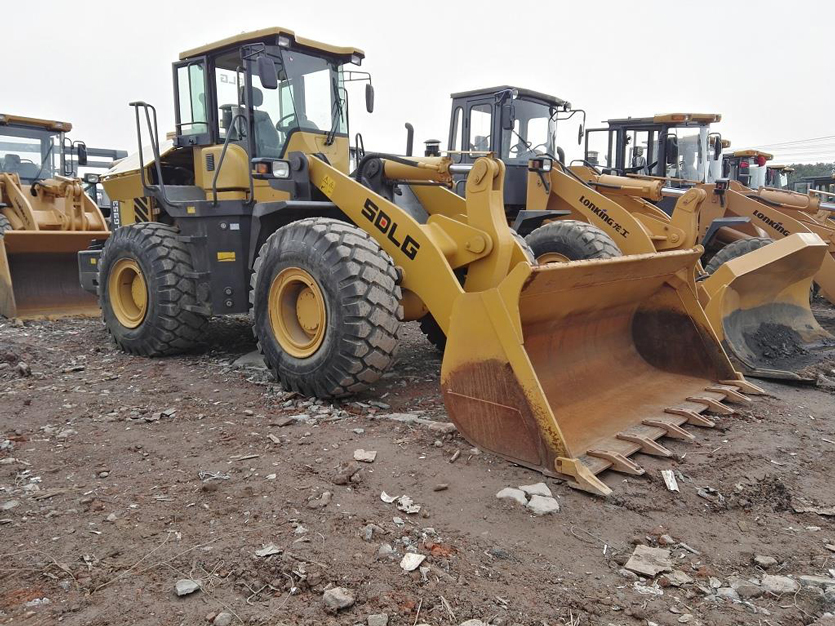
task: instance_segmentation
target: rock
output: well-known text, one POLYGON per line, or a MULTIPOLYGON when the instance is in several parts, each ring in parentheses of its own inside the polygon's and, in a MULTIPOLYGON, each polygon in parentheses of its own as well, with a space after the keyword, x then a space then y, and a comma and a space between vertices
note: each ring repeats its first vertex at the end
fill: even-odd
POLYGON ((377 525, 373 524, 369 524, 364 527, 362 532, 362 536, 365 541, 371 541, 375 533, 385 533, 384 529, 377 525))
POLYGON ((694 618, 693 614, 685 613, 680 616, 677 621, 680 623, 687 623, 691 622, 694 618))
POLYGON ((433 488, 433 491, 438 492, 447 490, 449 486, 447 483, 438 483, 440 484, 436 484, 433 488))
POLYGON ((400 563, 400 567, 405 571, 410 572, 418 568, 426 558, 425 555, 410 552, 405 554, 400 563))
POLYGON ((20 361, 17 366, 16 370, 17 370, 18 374, 24 377, 28 377, 31 376, 31 369, 29 365, 24 361, 20 361))
POLYGON ((554 513, 560 511, 559 503, 552 497, 546 497, 538 495, 532 495, 526 506, 530 511, 539 516, 554 513))
POLYGON ((299 535, 305 534, 309 531, 308 530, 307 528, 300 524, 294 529, 294 534, 299 535))
POLYGON ((715 591, 717 596, 718 597, 736 602, 740 602, 741 600, 739 595, 736 590, 730 587, 723 587, 715 591))
POLYGON ((651 577, 663 572, 668 572, 672 571, 672 565, 670 559, 670 551, 666 549, 649 547, 644 545, 637 545, 634 550, 632 555, 625 565, 626 569, 630 570, 642 575, 651 577))
POLYGON ((216 615, 212 622, 213 626, 231 626, 233 620, 233 616, 230 612, 223 611, 216 615))
POLYGON ((391 545, 387 543, 382 543, 378 549, 377 554, 377 559, 389 558, 393 555, 394 551, 391 545))
POLYGON ((824 589, 835 585, 835 578, 827 577, 803 575, 805 576, 799 576, 799 581, 802 587, 816 587, 824 589))
POLYGON ((755 563, 759 566, 764 568, 768 568, 777 565, 778 563, 777 559, 773 557, 769 556, 759 555, 755 555, 753 559, 755 563))
POLYGON ((354 460, 361 462, 368 463, 373 463, 377 455, 377 451, 367 451, 363 449, 358 449, 354 451, 353 456, 354 460))
POLYGON ((237 358, 232 364, 233 367, 240 368, 263 370, 267 369, 264 358, 257 349, 237 358))
POLYGON ((9 500, 0 505, 0 510, 4 511, 8 511, 14 509, 20 505, 20 500, 9 500))
POLYGON ((364 434, 365 430, 362 428, 354 428, 356 429, 352 429, 352 432, 359 435, 362 434, 364 434))
POLYGON ((373 615, 369 615, 366 620, 367 626, 388 626, 389 618, 387 614, 375 614, 373 615))
POLYGON ((332 498, 332 494, 326 490, 317 498, 312 499, 307 502, 307 507, 311 509, 318 509, 326 507, 330 502, 332 498))
POLYGON ((638 580, 638 575, 631 571, 624 568, 618 569, 618 574, 628 580, 638 580))
POLYGON ((106 521, 111 522, 115 522, 117 519, 117 517, 115 513, 111 513, 106 517, 106 521))
POLYGON ((355 601, 349 590, 341 587, 334 587, 324 591, 323 596, 323 602, 326 611, 334 613, 340 610, 348 608, 354 605, 355 601))
POLYGON ((762 596, 764 590, 760 586, 744 579, 741 579, 734 582, 731 586, 742 599, 750 599, 762 596))
POLYGON ((496 494, 496 498, 501 499, 509 499, 514 501, 519 504, 523 505, 527 505, 527 499, 525 494, 522 490, 508 487, 501 490, 496 494))
POLYGON ((523 491, 529 497, 534 495, 548 497, 552 497, 552 493, 546 484, 542 482, 534 484, 519 486, 519 489, 523 491))
POLYGON ((345 485, 349 484, 354 476, 360 471, 360 466, 353 462, 352 462, 339 466, 331 480, 335 485, 345 485))
POLYGON ((183 596, 191 594, 199 590, 200 588, 200 580, 182 579, 175 584, 175 589, 177 596, 183 596))
POLYGON ((262 557, 266 557, 282 553, 282 549, 278 547, 275 544, 271 543, 254 552, 255 556, 262 557))
POLYGON ((693 582, 693 578, 681 570, 674 570, 671 572, 663 575, 662 578, 666 580, 671 586, 678 587, 685 584, 689 584, 693 582))
POLYGON ((460 624, 459 626, 488 626, 486 623, 478 619, 470 619, 460 624))
POLYGON ((785 593, 795 593, 799 588, 798 582, 791 578, 785 576, 765 575, 762 579, 761 584, 764 592, 779 595, 785 593))
POLYGON ((677 543, 674 538, 667 534, 664 534, 659 536, 658 540, 658 544, 662 546, 668 546, 673 545, 677 543))

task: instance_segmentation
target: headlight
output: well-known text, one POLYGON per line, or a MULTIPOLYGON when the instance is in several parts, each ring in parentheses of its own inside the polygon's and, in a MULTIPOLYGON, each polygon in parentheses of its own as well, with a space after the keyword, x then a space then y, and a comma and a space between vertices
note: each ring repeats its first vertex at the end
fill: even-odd
POLYGON ((274 177, 285 179, 290 177, 290 171, 289 162, 285 161, 274 161, 272 164, 272 173, 274 177))
POLYGON ((85 174, 83 179, 85 183, 90 184, 98 184, 100 180, 99 175, 94 173, 85 174))
POLYGON ((289 36, 285 35, 279 35, 277 42, 279 47, 285 48, 289 48, 291 44, 291 40, 289 36))
POLYGON ((528 166, 528 171, 536 171, 546 173, 551 171, 553 163, 552 159, 545 157, 538 157, 529 161, 528 166))

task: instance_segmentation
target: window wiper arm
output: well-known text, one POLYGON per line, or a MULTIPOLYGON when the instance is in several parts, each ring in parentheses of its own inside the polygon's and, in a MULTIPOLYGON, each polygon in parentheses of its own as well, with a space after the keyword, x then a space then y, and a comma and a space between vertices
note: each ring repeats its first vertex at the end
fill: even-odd
POLYGON ((332 82, 334 101, 333 105, 332 120, 332 125, 326 137, 325 145, 329 146, 333 144, 338 127, 339 120, 342 119, 343 115, 342 101, 339 92, 337 81, 334 79, 332 82))
POLYGON ((40 167, 38 171, 33 180, 39 180, 41 174, 48 159, 51 155, 54 147, 54 143, 51 143, 49 148, 41 163, 40 167))

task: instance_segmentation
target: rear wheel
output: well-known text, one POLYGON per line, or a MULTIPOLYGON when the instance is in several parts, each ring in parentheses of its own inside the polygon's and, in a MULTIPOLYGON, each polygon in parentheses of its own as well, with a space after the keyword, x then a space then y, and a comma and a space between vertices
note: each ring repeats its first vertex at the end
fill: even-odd
POLYGON ((252 277, 251 299, 255 337, 267 364, 284 388, 317 397, 339 397, 361 391, 380 378, 394 360, 399 324, 401 294, 393 261, 366 233, 354 226, 333 219, 310 218, 288 224, 271 235, 259 251, 252 277))
POLYGON ((759 249, 772 243, 773 239, 766 237, 753 237, 735 241, 725 246, 714 255, 704 268, 707 274, 711 275, 718 270, 720 266, 729 261, 748 253, 759 249))
POLYGON ((198 298, 196 281, 190 276, 195 270, 188 246, 179 240, 177 228, 160 223, 150 222, 118 228, 105 243, 99 266, 99 302, 106 327, 118 346, 127 352, 145 356, 161 356, 175 354, 191 349, 199 344, 208 322, 208 315, 200 310, 205 308, 198 298))
MULTIPOLYGON (((443 352, 445 348, 446 341, 446 337, 443 331, 431 313, 428 313, 418 320, 420 329, 429 341, 438 351, 443 352)), ((531 264, 537 264, 534 254, 524 237, 515 231, 510 231, 514 238, 520 245, 523 249, 524 253, 531 264)), ((463 282, 464 273, 459 273, 459 280, 463 282)))
POLYGON ((622 254, 616 243, 602 229, 584 222, 573 220, 559 220, 541 226, 528 235, 526 239, 536 259, 539 264, 594 259, 605 259, 621 256, 622 254))

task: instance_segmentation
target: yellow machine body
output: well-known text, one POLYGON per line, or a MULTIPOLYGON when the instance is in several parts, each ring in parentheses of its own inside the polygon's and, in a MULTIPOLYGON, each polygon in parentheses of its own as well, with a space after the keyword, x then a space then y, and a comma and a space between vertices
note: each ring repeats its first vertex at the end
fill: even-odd
MULTIPOLYGON (((806 234, 747 254, 708 277, 696 266, 698 297, 712 326, 728 352, 746 373, 760 377, 795 380, 808 378, 799 372, 814 360, 817 347, 826 345, 832 338, 816 321, 811 310, 808 296, 812 280, 827 262, 826 243, 807 230, 806 234), (801 344, 793 358, 775 359, 765 343, 776 337, 790 337, 801 344)), ((602 175, 587 167, 573 167, 569 173, 556 166, 551 172, 548 193, 538 176, 531 172, 528 181, 528 204, 529 208, 570 209, 572 218, 591 223, 607 232, 625 255, 644 254, 656 251, 693 248, 704 235, 709 224, 718 216, 711 188, 692 187, 678 198, 671 217, 649 201, 661 200, 663 182, 658 180, 602 175)), ((761 203, 731 194, 735 207, 744 201, 752 216, 761 203)))
POLYGON ((60 317, 70 315, 99 315, 97 299, 82 289, 79 282, 77 252, 88 248, 93 241, 106 239, 110 234, 106 221, 95 202, 83 192, 79 179, 59 177, 39 181, 34 185, 22 184, 18 174, 0 173, 0 203, 7 205, 0 210, 12 228, 0 236, 0 315, 12 318, 60 317))

